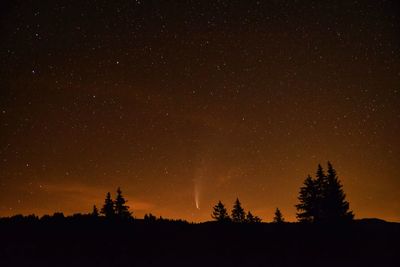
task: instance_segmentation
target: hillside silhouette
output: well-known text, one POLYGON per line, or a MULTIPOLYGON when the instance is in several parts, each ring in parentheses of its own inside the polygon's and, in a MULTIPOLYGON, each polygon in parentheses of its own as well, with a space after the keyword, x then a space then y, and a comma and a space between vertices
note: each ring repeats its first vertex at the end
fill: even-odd
POLYGON ((234 202, 230 211, 220 200, 210 211, 210 217, 213 221, 201 223, 192 223, 182 220, 170 220, 147 213, 143 219, 135 218, 127 203, 120 188, 117 189, 115 200, 109 191, 100 210, 94 205, 92 213, 67 216, 59 212, 41 217, 17 215, 7 218, 0 218, 0 266, 399 266, 398 250, 400 252, 400 224, 387 222, 379 219, 368 219, 354 220, 354 214, 350 209, 342 186, 332 165, 328 163, 327 173, 319 164, 315 178, 308 176, 300 190, 297 207, 299 223, 286 222, 280 209, 276 208, 273 222, 265 223, 262 219, 243 208, 238 197, 234 202))
POLYGON ((7 266, 398 266, 399 260, 398 256, 400 235, 400 224, 374 220, 356 220, 350 224, 338 225, 293 223, 223 224, 216 222, 193 224, 182 221, 161 220, 147 221, 140 219, 130 222, 107 221, 103 218, 95 218, 88 216, 74 216, 70 217, 52 216, 40 219, 18 217, 0 220, 0 266, 7 266))

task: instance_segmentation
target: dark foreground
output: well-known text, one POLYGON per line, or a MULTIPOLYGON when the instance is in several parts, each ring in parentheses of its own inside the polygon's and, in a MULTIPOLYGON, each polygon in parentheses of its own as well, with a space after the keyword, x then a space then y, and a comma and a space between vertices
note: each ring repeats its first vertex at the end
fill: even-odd
POLYGON ((336 266, 400 266, 400 224, 371 221, 358 221, 350 225, 338 227, 294 224, 222 225, 213 223, 191 224, 176 222, 160 222, 146 223, 142 221, 126 224, 111 224, 103 221, 89 222, 46 222, 0 223, 0 266, 336 266))

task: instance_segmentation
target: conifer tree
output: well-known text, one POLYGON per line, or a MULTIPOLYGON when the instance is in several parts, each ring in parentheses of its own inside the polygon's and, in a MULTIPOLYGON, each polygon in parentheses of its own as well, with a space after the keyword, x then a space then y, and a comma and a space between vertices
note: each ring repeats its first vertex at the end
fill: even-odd
POLYGON ((157 220, 156 216, 152 215, 154 214, 148 213, 150 214, 145 214, 144 219, 145 222, 153 223, 154 222, 157 220))
POLYGON ((101 213, 107 218, 111 218, 115 217, 114 202, 111 198, 111 195, 109 191, 106 196, 106 198, 103 206, 101 210, 101 213))
POLYGON ((211 217, 217 221, 221 222, 225 222, 230 221, 230 218, 224 205, 220 200, 213 208, 213 212, 211 216, 211 217))
POLYGON ((254 216, 249 210, 246 216, 246 222, 250 223, 254 223, 254 216))
POLYGON ((317 168, 316 175, 316 180, 318 180, 322 183, 326 180, 326 176, 324 171, 321 165, 319 163, 317 168))
POLYGON ((330 162, 328 162, 328 168, 322 203, 322 207, 324 212, 323 220, 328 222, 347 221, 353 219, 354 215, 349 209, 349 203, 345 199, 346 196, 343 190, 343 187, 337 176, 336 170, 335 170, 330 162))
POLYGON ((125 199, 122 195, 122 192, 120 188, 117 189, 117 194, 115 202, 115 213, 118 218, 123 219, 131 218, 131 211, 130 213, 129 208, 126 204, 127 201, 125 199))
POLYGON ((296 205, 298 211, 296 215, 300 222, 314 222, 316 217, 317 209, 316 204, 317 206, 317 196, 318 194, 315 180, 309 175, 304 181, 304 185, 300 188, 299 199, 300 203, 296 205))
POLYGON ((316 197, 314 205, 315 208, 314 213, 314 220, 317 221, 322 221, 325 216, 324 213, 325 211, 323 205, 324 200, 324 195, 326 190, 327 182, 327 178, 323 169, 321 165, 319 163, 318 165, 316 174, 316 178, 314 181, 315 190, 316 194, 316 197))
POLYGON ((254 223, 261 223, 262 221, 262 219, 260 217, 256 216, 255 215, 253 219, 254 223))
POLYGON ((244 210, 241 206, 241 204, 238 198, 237 198, 235 202, 232 211, 232 215, 231 215, 233 223, 242 223, 246 222, 246 214, 244 210))
POLYGON ((249 223, 259 223, 261 222, 261 218, 258 218, 260 217, 253 215, 249 210, 246 216, 246 222, 249 223))
POLYGON ((278 224, 284 223, 284 219, 282 214, 280 210, 278 209, 280 208, 276 208, 275 215, 273 221, 275 223, 280 223, 278 224))
POLYGON ((254 215, 249 211, 248 210, 246 217, 246 222, 249 223, 253 223, 254 221, 254 215))
POLYGON ((98 209, 97 208, 95 204, 93 207, 93 210, 91 214, 93 217, 98 217, 99 215, 98 209))
POLYGON ((326 175, 319 164, 316 174, 316 179, 312 179, 309 175, 304 182, 304 186, 301 187, 298 199, 299 199, 300 203, 296 205, 297 211, 298 209, 297 218, 302 222, 331 222, 348 221, 353 219, 354 215, 349 209, 349 204, 345 199, 345 195, 341 183, 338 178, 335 170, 330 162, 328 162, 328 170, 326 175))

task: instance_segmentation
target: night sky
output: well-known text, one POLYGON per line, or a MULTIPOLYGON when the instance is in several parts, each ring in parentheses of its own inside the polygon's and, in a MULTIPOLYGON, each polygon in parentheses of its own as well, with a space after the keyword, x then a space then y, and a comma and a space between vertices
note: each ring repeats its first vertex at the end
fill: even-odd
POLYGON ((399 1, 308 1, 304 0, 226 1, 29 1, 2 1, 0 20, 0 215, 30 214, 90 212, 94 203, 100 207, 108 190, 114 193, 120 185, 135 216, 140 217, 149 212, 159 216, 197 221, 209 220, 213 205, 220 199, 230 209, 237 196, 245 208, 269 222, 275 209, 279 207, 287 220, 294 222, 299 189, 308 174, 314 175, 318 163, 332 162, 343 184, 350 206, 358 218, 375 217, 400 222, 400 22, 399 1))

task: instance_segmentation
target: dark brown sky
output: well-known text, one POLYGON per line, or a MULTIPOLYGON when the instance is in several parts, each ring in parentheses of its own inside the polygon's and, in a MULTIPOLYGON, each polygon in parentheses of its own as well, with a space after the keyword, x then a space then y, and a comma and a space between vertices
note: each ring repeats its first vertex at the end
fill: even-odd
POLYGON ((0 216, 35 213, 40 214, 62 211, 67 214, 90 211, 93 204, 101 205, 106 192, 121 186, 136 217, 150 211, 158 216, 200 221, 209 220, 212 206, 220 199, 230 207, 237 196, 246 208, 269 222, 278 206, 288 220, 294 220, 298 191, 307 174, 314 174, 317 164, 331 161, 338 171, 351 207, 357 218, 374 217, 400 222, 400 138, 400 57, 399 4, 394 1, 288 1, 144 1, 11 1, 2 5, 0 23, 1 88, 0 103, 0 216), (196 209, 195 198, 197 193, 200 209, 196 209))

